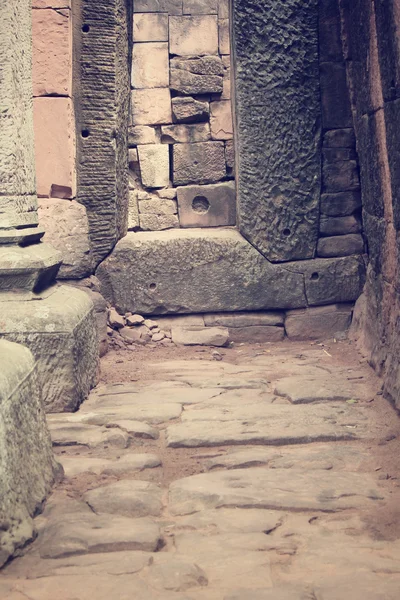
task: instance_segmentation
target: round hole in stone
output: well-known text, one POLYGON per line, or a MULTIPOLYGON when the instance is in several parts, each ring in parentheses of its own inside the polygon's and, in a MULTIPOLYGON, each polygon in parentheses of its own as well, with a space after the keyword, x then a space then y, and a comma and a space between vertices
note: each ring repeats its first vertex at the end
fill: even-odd
POLYGON ((285 228, 283 231, 283 235, 286 236, 290 236, 291 232, 292 231, 288 228, 285 228))
POLYGON ((87 33, 90 31, 90 25, 86 24, 85 23, 82 27, 82 32, 87 33))
POLYGON ((89 130, 87 129, 83 129, 81 132, 81 136, 84 138, 88 138, 90 134, 89 130))
POLYGON ((209 210, 210 206, 210 204, 208 200, 205 196, 199 195, 192 200, 192 207, 193 211, 200 214, 204 214, 209 210))
POLYGON ((315 272, 311 274, 311 280, 318 280, 319 278, 319 273, 317 272, 315 272))
POLYGON ((154 283, 150 283, 149 288, 151 290, 155 290, 157 286, 157 284, 153 282, 154 283))

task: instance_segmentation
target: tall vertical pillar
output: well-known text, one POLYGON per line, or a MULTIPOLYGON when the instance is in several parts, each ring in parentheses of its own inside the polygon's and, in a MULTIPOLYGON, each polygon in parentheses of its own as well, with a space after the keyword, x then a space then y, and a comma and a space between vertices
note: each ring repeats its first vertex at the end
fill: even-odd
POLYGON ((45 232, 38 225, 34 154, 31 58, 31 0, 2 0, 0 6, 0 336, 11 341, 20 342, 30 348, 38 363, 38 373, 46 408, 50 411, 74 410, 86 396, 96 381, 98 366, 98 345, 92 303, 84 292, 54 283, 62 258, 52 247, 39 241, 45 232))

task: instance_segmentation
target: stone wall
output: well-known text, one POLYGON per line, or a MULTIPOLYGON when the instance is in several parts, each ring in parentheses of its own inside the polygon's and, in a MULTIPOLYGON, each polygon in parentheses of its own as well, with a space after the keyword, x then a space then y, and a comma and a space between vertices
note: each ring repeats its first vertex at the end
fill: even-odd
POLYGON ((350 89, 358 151, 360 159, 364 224, 370 258, 365 289, 357 305, 354 333, 362 350, 366 353, 372 364, 383 378, 385 394, 400 408, 400 299, 400 182, 400 139, 398 134, 400 121, 399 40, 400 16, 399 2, 393 0, 340 0, 343 43, 350 89))
POLYGON ((130 194, 129 199, 129 230, 161 230, 179 227, 207 227, 236 225, 235 191, 233 182, 234 162, 230 75, 229 1, 225 0, 192 0, 156 2, 152 0, 134 1, 133 31, 132 90, 132 109, 129 139, 130 194))

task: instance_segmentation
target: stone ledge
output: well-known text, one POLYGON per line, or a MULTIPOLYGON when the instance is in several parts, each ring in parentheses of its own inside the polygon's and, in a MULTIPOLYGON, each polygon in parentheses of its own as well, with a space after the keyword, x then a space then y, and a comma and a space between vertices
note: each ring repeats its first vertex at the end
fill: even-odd
POLYGON ((0 247, 0 291, 22 290, 29 291, 40 291, 46 288, 49 283, 53 281, 58 271, 61 261, 61 255, 49 245, 43 243, 39 243, 34 245, 25 247, 14 245, 7 245, 0 247))

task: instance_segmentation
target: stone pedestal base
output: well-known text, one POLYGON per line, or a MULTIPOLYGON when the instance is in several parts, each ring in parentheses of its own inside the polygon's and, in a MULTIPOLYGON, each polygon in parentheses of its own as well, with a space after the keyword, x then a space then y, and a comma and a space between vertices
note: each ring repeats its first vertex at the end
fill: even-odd
POLYGON ((54 286, 41 295, 31 295, 28 301, 26 295, 8 293, 0 294, 0 336, 8 340, 23 344, 31 350, 37 362, 39 383, 41 389, 46 412, 75 411, 97 381, 99 364, 97 335, 93 305, 86 293, 70 286, 54 286))
POLYGON ((0 339, 0 523, 0 567, 20 547, 33 537, 34 531, 32 518, 50 491, 57 467, 53 456, 51 442, 42 405, 35 363, 31 353, 27 348, 0 339))

